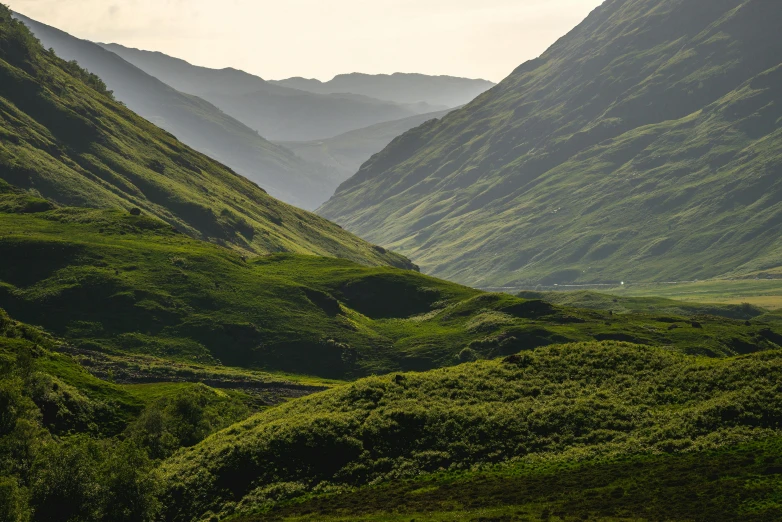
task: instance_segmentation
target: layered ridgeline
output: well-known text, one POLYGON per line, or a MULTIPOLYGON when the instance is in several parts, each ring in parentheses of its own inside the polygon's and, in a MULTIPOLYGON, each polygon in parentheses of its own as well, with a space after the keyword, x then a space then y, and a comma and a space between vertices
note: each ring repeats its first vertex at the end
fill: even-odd
POLYGON ((261 78, 236 69, 211 69, 193 65, 183 60, 160 53, 127 48, 116 44, 105 44, 106 48, 148 73, 180 91, 203 98, 257 131, 267 139, 275 141, 306 141, 332 137, 348 131, 369 126, 374 124, 447 108, 431 106, 427 104, 401 104, 346 92, 333 94, 317 94, 270 83, 261 78))
POLYGON ((46 51, 21 22, 14 21, 6 7, 0 10, 0 130, 0 178, 16 186, 33 191, 60 204, 94 207, 135 208, 162 219, 182 232, 252 253, 292 252, 340 257, 371 265, 388 264, 411 267, 406 259, 368 244, 320 217, 287 205, 269 196, 254 183, 181 143, 173 136, 141 118, 113 99, 100 79, 46 51))
POLYGON ((308 79, 297 77, 271 82, 280 85, 306 91, 323 94, 340 93, 353 93, 404 104, 424 103, 435 106, 439 105, 451 108, 466 104, 496 84, 480 79, 471 79, 448 76, 432 76, 420 74, 401 73, 372 75, 357 73, 338 75, 328 82, 322 82, 316 79, 308 79))
POLYGON ((668 281, 745 274, 779 267, 782 187, 782 41, 777 36, 782 14, 777 3, 763 0, 609 0, 538 59, 525 63, 501 84, 460 110, 406 133, 364 165, 355 177, 344 183, 320 213, 368 239, 404 252, 430 273, 471 285, 492 286, 577 282, 668 281))
POLYGON ((441 118, 450 112, 450 110, 424 114, 393 121, 379 123, 369 127, 348 132, 344 134, 323 140, 319 140, 304 142, 281 142, 280 144, 291 150, 305 160, 318 163, 334 169, 339 173, 339 183, 345 181, 357 172, 363 164, 375 154, 381 151, 397 137, 409 130, 431 120, 441 118))
POLYGON ((81 66, 100 77, 113 92, 115 97, 141 116, 173 134, 185 144, 227 165, 237 172, 257 183, 274 196, 288 203, 307 209, 314 209, 325 200, 324 194, 331 194, 340 180, 336 172, 321 165, 315 165, 302 161, 288 150, 266 141, 254 130, 226 114, 205 100, 178 91, 112 53, 93 43, 75 38, 63 32, 20 15, 13 15, 24 22, 42 42, 45 48, 53 48, 57 55, 67 60, 75 60, 81 66))

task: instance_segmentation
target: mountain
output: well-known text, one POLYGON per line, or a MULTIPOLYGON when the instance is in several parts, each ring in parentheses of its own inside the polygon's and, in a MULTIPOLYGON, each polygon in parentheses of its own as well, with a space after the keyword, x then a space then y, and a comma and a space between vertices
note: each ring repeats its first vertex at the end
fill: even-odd
POLYGON ((384 74, 374 75, 354 73, 338 75, 328 82, 298 77, 270 82, 275 84, 320 94, 345 93, 353 93, 403 104, 426 103, 432 105, 439 105, 451 108, 466 104, 496 84, 482 79, 470 79, 448 76, 432 76, 420 74, 397 73, 389 75, 384 74))
POLYGON ((258 132, 267 139, 274 141, 307 141, 332 137, 348 131, 387 121, 400 119, 422 113, 436 111, 437 107, 413 104, 404 105, 349 93, 329 94, 316 94, 273 84, 253 75, 234 69, 211 69, 192 65, 188 62, 159 53, 128 48, 115 44, 102 44, 106 48, 148 73, 180 91, 203 98, 258 132))
POLYGON ((77 39, 61 31, 17 14, 16 17, 24 22, 42 42, 45 48, 53 48, 57 54, 67 60, 74 60, 102 79, 114 93, 116 98, 138 114, 173 134, 184 143, 232 168, 239 173, 264 187, 270 194, 291 204, 308 209, 315 208, 324 201, 323 193, 332 193, 337 174, 322 166, 305 163, 287 150, 263 139, 256 132, 202 99, 177 91, 115 55, 90 42, 77 39))
POLYGON ((465 107, 406 133, 369 161, 319 211, 366 238, 409 255, 429 273, 471 285, 496 287, 577 282, 673 281, 749 274, 779 268, 782 244, 782 40, 776 36, 782 20, 778 3, 758 0, 609 0, 539 58, 524 64, 499 85, 465 107))
POLYGON ((307 161, 324 165, 337 171, 340 175, 333 189, 356 173, 359 169, 370 157, 384 149, 393 139, 411 129, 433 119, 440 119, 450 112, 450 110, 441 111, 414 116, 399 120, 380 123, 363 129, 355 130, 332 138, 307 142, 279 142, 285 147, 307 161))
POLYGON ((0 106, 0 179, 61 204, 89 207, 131 209, 158 217, 186 234, 226 245, 241 252, 262 254, 285 252, 341 257, 369 265, 389 264, 411 268, 410 261, 361 240, 322 218, 283 203, 271 197, 254 183, 178 141, 175 137, 136 115, 112 97, 101 79, 45 50, 22 23, 11 20, 3 7, 0 11, 0 106))

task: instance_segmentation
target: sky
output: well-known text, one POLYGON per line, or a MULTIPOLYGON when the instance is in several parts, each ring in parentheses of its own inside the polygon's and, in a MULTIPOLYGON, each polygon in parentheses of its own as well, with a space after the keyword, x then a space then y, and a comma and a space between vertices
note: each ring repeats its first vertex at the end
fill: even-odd
POLYGON ((585 18, 603 0, 153 0, 1 0, 15 11, 81 38, 166 53, 199 65, 216 68, 235 67, 271 80, 299 76, 327 80, 340 73, 362 72, 371 74, 405 72, 483 78, 498 82, 524 61, 536 57, 585 18))

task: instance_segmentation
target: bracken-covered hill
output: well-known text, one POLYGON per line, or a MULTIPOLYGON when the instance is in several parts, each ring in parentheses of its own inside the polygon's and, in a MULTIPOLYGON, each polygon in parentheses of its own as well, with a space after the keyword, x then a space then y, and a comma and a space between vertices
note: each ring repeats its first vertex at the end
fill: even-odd
POLYGON ((406 133, 364 165, 358 174, 343 184, 319 212, 363 236, 411 256, 428 273, 475 285, 495 286, 540 283, 681 280, 774 269, 779 266, 782 199, 782 40, 778 35, 782 14, 778 2, 763 0, 609 0, 539 58, 523 64, 509 78, 462 109, 406 133))

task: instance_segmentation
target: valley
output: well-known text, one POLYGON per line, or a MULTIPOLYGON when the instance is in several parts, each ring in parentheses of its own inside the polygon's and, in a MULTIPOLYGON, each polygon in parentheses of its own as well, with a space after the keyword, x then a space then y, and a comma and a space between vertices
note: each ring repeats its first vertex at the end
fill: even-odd
POLYGON ((782 517, 782 285, 779 281, 778 200, 780 39, 772 36, 782 11, 761 0, 608 0, 539 58, 523 64, 501 83, 422 74, 340 74, 328 81, 295 77, 274 82, 235 68, 212 69, 132 46, 92 43, 0 7, 0 522, 523 521, 777 521, 782 517))

